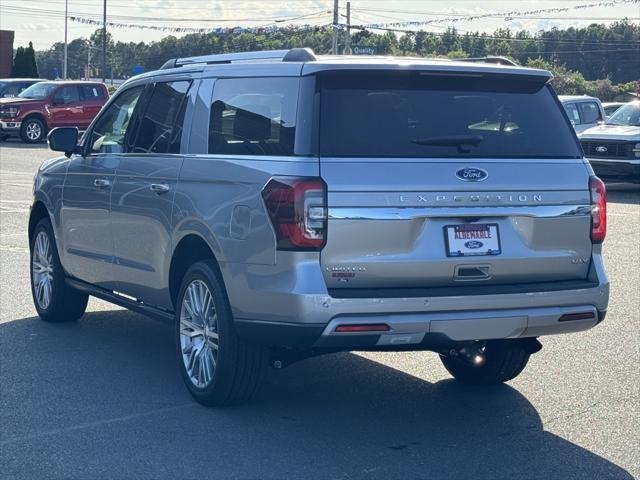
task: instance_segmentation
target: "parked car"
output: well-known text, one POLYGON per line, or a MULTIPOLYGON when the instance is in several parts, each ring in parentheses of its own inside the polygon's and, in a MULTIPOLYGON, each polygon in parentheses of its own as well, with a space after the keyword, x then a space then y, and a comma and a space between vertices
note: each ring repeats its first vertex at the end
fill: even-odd
POLYGON ((558 96, 576 132, 579 133, 598 124, 600 122, 604 121, 605 117, 605 113, 602 104, 598 98, 585 96, 558 96))
POLYGON ((602 105, 605 114, 605 118, 607 119, 613 115, 618 109, 626 104, 626 102, 603 102, 602 105))
POLYGON ((66 81, 48 81, 34 84, 23 91, 15 98, 0 98, 0 136, 20 136, 25 143, 36 143, 45 139, 48 131, 56 127, 76 127, 82 130, 86 129, 105 103, 109 97, 106 86, 101 83, 94 82, 66 81))
POLYGON ((0 79, 0 98, 6 98, 15 97, 27 88, 36 83, 43 81, 42 79, 30 79, 12 78, 7 79, 0 79))
POLYGON ((317 57, 306 48, 174 59, 162 69, 133 78, 120 88, 79 141, 76 128, 54 129, 49 136, 50 147, 66 155, 44 163, 36 177, 29 225, 32 289, 35 306, 43 321, 73 321, 83 316, 89 295, 174 323, 178 366, 189 392, 204 405, 223 405, 248 401, 258 388, 268 364, 279 367, 316 354, 346 350, 430 350, 438 353, 448 371, 461 382, 488 384, 508 381, 521 373, 531 354, 540 350, 539 336, 588 330, 604 319, 610 290, 601 254, 606 231, 606 197, 603 183, 596 178, 548 82, 552 75, 544 70, 469 62, 397 58, 317 57))
POLYGON ((615 182, 640 183, 640 99, 626 104, 619 109, 602 125, 584 131, 580 137, 585 156, 590 162, 597 175, 605 180, 615 182))

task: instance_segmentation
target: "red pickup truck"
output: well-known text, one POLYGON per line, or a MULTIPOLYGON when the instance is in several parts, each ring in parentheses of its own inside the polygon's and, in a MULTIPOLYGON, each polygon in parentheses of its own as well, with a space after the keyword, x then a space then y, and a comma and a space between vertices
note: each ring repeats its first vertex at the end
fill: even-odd
POLYGON ((82 130, 86 129, 108 99, 108 92, 105 85, 97 82, 79 81, 44 81, 33 85, 22 92, 15 98, 0 98, 0 138, 5 138, 9 136, 20 136, 24 142, 31 143, 39 142, 45 139, 48 131, 56 127, 76 127, 82 130))

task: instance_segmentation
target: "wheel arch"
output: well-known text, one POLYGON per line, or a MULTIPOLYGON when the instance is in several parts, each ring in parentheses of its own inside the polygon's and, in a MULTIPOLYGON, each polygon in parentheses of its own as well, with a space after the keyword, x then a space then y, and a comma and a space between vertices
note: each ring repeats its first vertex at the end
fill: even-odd
POLYGON ((190 266, 199 261, 208 260, 212 260, 221 279, 223 278, 219 263, 213 250, 203 237, 194 233, 190 233, 181 238, 174 250, 171 259, 169 271, 169 291, 172 304, 175 308, 177 304, 177 299, 181 283, 183 278, 190 266))
POLYGON ((44 114, 38 111, 33 111, 28 113, 27 113, 21 123, 25 123, 27 121, 31 118, 36 118, 42 122, 44 126, 48 132, 49 128, 46 118, 44 114))
POLYGON ((28 229, 28 236, 30 244, 32 240, 35 228, 39 221, 45 218, 49 219, 51 222, 51 217, 49 212, 43 200, 36 200, 32 206, 29 218, 28 229))

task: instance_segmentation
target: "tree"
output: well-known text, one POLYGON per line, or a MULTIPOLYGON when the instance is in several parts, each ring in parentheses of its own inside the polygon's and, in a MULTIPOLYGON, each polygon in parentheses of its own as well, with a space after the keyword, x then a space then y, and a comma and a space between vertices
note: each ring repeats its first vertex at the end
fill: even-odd
POLYGON ((33 47, 33 44, 30 40, 28 48, 25 49, 25 66, 28 67, 28 73, 27 77, 32 78, 39 78, 39 74, 36 62, 35 51, 33 47))
POLYGON ((32 42, 29 42, 29 47, 26 48, 22 47, 17 48, 15 57, 13 63, 12 74, 10 75, 14 78, 39 78, 38 69, 36 63, 35 53, 32 42))

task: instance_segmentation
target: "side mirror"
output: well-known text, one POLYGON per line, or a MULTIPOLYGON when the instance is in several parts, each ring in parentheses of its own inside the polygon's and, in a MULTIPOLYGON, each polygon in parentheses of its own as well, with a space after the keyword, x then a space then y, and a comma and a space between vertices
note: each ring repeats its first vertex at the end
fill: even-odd
POLYGON ((68 157, 77 152, 78 138, 78 128, 74 127, 60 127, 58 128, 54 128, 48 135, 48 142, 50 150, 63 152, 68 157))

